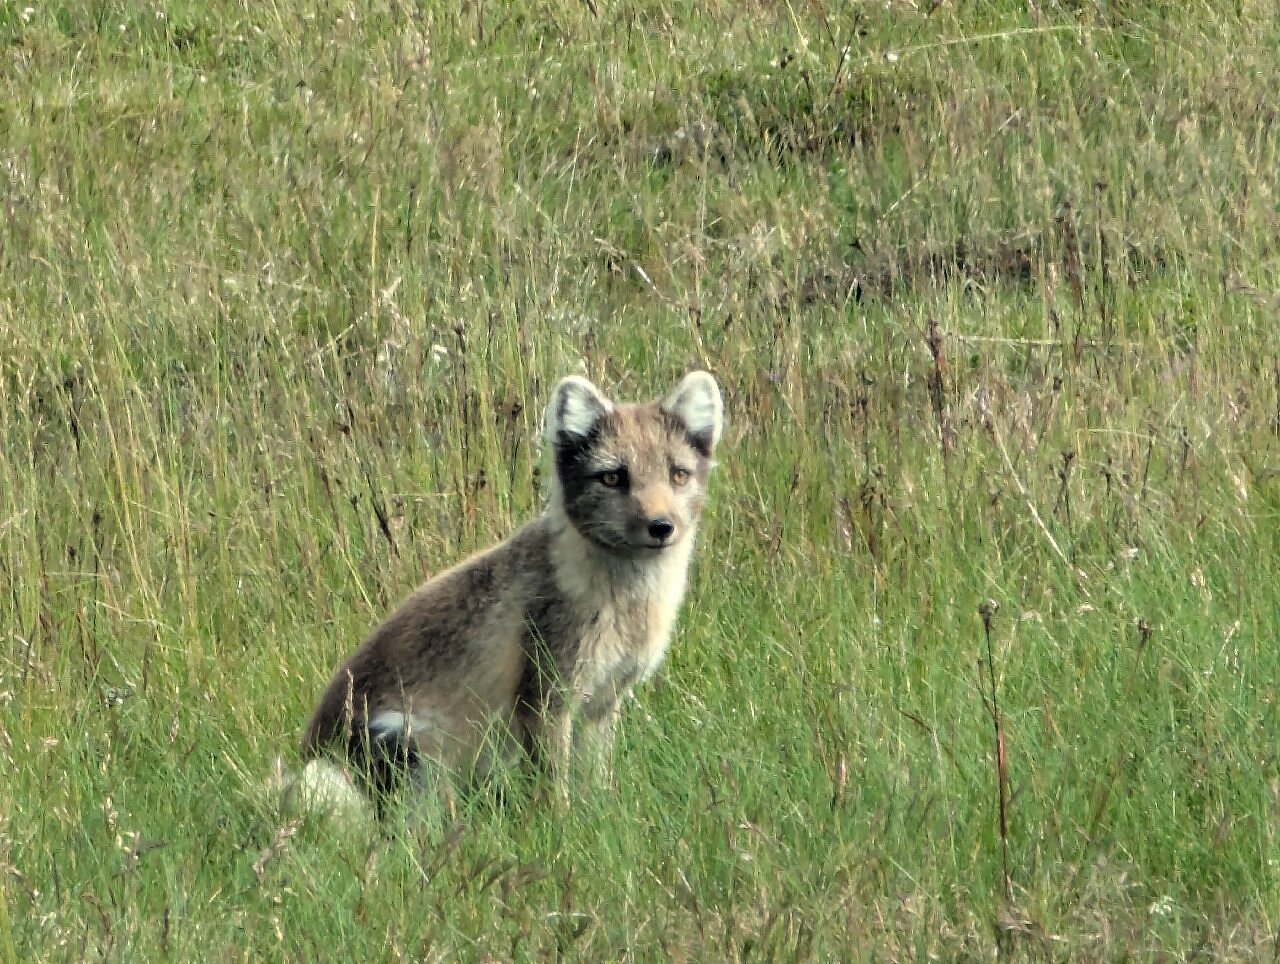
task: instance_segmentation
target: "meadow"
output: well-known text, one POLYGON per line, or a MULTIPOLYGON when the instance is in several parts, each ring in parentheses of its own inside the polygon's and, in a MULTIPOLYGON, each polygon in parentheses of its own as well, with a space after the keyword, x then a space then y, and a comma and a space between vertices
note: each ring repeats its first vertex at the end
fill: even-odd
POLYGON ((1280 135, 1280 18, 1261 0, 1226 3, 485 0, 432 2, 17 0, 0 16, 0 960, 1275 960, 1280 953, 1280 135), (537 513, 547 486, 537 436, 545 394, 563 373, 582 372, 618 398, 654 397, 695 366, 714 371, 725 393, 727 426, 684 613, 665 669, 625 710, 612 780, 581 786, 568 813, 552 808, 536 775, 347 832, 282 811, 264 783, 278 757, 295 767, 300 730, 336 662, 415 584, 537 513))

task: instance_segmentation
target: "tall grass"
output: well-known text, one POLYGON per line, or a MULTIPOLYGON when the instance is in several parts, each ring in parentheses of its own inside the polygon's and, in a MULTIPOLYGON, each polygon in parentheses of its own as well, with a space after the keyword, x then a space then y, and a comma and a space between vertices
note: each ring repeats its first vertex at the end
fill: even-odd
POLYGON ((1280 676, 1280 265, 1276 245, 1280 28, 1269 5, 578 3, 33 3, 0 11, 0 810, 0 955, 5 959, 580 959, 1269 958, 1280 944, 1278 680, 1280 676), (507 795, 460 798, 358 833, 290 819, 260 787, 277 754, 287 757, 332 666, 414 584, 538 511, 545 472, 534 442, 545 392, 562 373, 581 370, 622 398, 654 395, 695 365, 718 374, 730 421, 690 596, 667 668, 625 713, 612 785, 583 788, 568 814, 547 806, 538 781, 507 795))

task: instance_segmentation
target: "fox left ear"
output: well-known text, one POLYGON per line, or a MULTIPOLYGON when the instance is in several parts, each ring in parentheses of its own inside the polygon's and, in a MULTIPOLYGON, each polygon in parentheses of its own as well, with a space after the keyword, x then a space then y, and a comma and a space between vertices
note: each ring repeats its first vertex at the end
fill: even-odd
POLYGON ((708 457, 713 451, 721 436, 723 416, 723 406, 719 389, 714 377, 704 371, 695 371, 685 376, 681 381, 660 403, 660 408, 683 422, 692 438, 708 457))
POLYGON ((544 437, 549 444, 555 445, 562 435, 582 439, 590 435, 599 421, 612 410, 613 406, 591 382, 579 376, 569 376, 562 379, 554 389, 544 417, 544 437))

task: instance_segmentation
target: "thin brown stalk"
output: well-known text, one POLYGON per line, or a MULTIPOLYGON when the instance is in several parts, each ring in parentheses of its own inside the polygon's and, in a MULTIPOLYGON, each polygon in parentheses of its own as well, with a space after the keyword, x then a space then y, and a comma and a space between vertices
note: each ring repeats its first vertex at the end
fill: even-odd
POLYGON ((994 653, 992 641, 992 624, 999 605, 995 600, 986 600, 980 605, 978 610, 983 622, 987 655, 986 664, 986 688, 979 687, 983 697, 983 702, 993 726, 997 782, 998 823, 1004 896, 1006 903, 1012 902, 1013 891, 1008 849, 1009 785, 1008 766, 1002 716, 998 695, 998 686, 994 666, 994 653))

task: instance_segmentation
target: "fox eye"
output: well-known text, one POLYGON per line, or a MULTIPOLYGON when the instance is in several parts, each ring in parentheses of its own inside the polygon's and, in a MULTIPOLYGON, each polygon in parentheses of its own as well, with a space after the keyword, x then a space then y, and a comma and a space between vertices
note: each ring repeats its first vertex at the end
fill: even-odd
POLYGON ((599 480, 604 486, 612 488, 619 486, 622 480, 621 472, 615 470, 603 472, 599 476, 599 480))
POLYGON ((690 480, 690 474, 688 470, 681 468, 674 468, 671 472, 671 481, 676 487, 685 485, 690 480))

